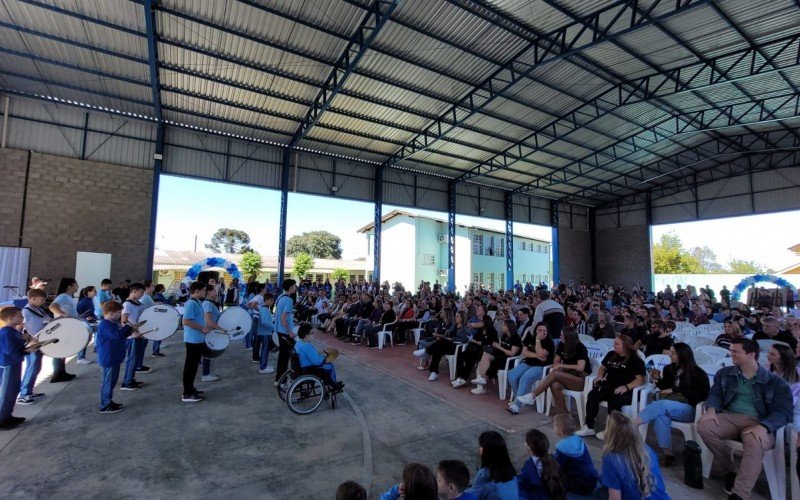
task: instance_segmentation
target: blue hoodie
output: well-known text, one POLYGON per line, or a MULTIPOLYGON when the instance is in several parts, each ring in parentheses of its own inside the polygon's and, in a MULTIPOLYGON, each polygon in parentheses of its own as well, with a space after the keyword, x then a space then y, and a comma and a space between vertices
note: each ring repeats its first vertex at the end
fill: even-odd
POLYGON ((596 489, 598 475, 585 442, 579 436, 571 435, 558 442, 555 447, 554 457, 561 467, 562 475, 570 480, 566 482, 567 492, 586 496, 596 489))
POLYGON ((489 469, 481 468, 478 471, 474 479, 472 487, 468 491, 480 500, 517 500, 519 497, 519 490, 517 478, 516 476, 509 481, 501 483, 492 481, 489 469))
POLYGON ((519 496, 520 500, 549 500, 550 498, 548 491, 544 485, 534 457, 530 456, 525 462, 517 478, 519 489, 519 496))

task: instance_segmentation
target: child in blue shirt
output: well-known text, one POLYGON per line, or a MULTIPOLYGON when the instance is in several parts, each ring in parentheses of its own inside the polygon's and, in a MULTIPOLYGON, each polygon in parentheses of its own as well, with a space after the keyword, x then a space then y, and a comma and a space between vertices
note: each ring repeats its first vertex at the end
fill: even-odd
POLYGON ((387 491, 381 496, 381 500, 398 500, 406 498, 418 500, 434 500, 438 497, 437 488, 437 480, 430 469, 424 465, 417 463, 412 463, 404 466, 402 477, 402 482, 395 485, 387 491))
POLYGON ((306 339, 312 334, 313 330, 312 326, 308 323, 304 323, 300 325, 297 333, 298 339, 294 345, 294 349, 298 357, 301 368, 316 368, 325 372, 330 382, 334 387, 334 393, 341 392, 345 384, 337 381, 334 364, 324 362, 328 352, 318 353, 312 344, 306 339))
POLYGON ((121 412, 124 406, 112 401, 113 389, 117 382, 119 377, 121 363, 125 360, 126 354, 128 337, 132 335, 135 339, 141 336, 139 332, 134 333, 130 325, 123 326, 119 323, 123 310, 123 306, 117 302, 107 300, 103 305, 104 319, 100 321, 97 331, 98 363, 102 370, 102 380, 100 394, 100 414, 107 414, 121 412))
POLYGON ((552 498, 564 498, 566 492, 562 475, 558 464, 549 453, 549 441, 545 435, 537 429, 532 429, 527 432, 525 439, 527 450, 530 455, 524 464, 518 477, 519 491, 519 499, 524 500, 548 500, 552 498))
POLYGON ((473 494, 466 491, 469 487, 470 481, 470 473, 468 468, 462 461, 456 460, 444 460, 439 462, 437 469, 437 486, 439 497, 448 500, 478 500, 473 494))
POLYGON ((469 491, 480 500, 516 500, 520 497, 516 470, 512 464, 504 438, 495 431, 486 431, 479 436, 480 467, 474 479, 472 487, 469 491))
POLYGON ((11 416, 21 385, 21 375, 23 358, 26 354, 35 350, 37 346, 33 346, 26 351, 25 341, 20 330, 24 321, 21 309, 16 307, 4 307, 0 312, 0 320, 5 324, 0 330, 0 386, 3 390, 0 394, 0 430, 12 429, 22 423, 26 418, 11 416))
POLYGON ((556 435, 562 439, 556 444, 553 457, 558 463, 561 469, 562 477, 569 478, 565 485, 567 492, 579 495, 590 495, 597 487, 597 479, 598 475, 594 465, 587 446, 581 437, 574 434, 577 429, 574 419, 568 414, 555 415, 553 424, 556 435))
POLYGON ((274 302, 274 296, 268 292, 264 294, 264 303, 259 309, 259 317, 257 331, 257 336, 261 338, 260 344, 259 363, 259 373, 266 374, 275 372, 275 368, 268 366, 268 356, 270 351, 273 347, 272 334, 274 330, 274 322, 271 310, 274 302))
MULTIPOLYGON (((24 320, 23 331, 32 336, 36 335, 50 322, 50 317, 43 308, 47 295, 43 289, 33 288, 27 292, 28 303, 22 310, 24 320)), ((21 384, 20 392, 16 404, 27 405, 34 404, 38 398, 45 395, 41 393, 34 393, 33 390, 42 365, 43 353, 38 349, 26 355, 26 362, 21 384)))

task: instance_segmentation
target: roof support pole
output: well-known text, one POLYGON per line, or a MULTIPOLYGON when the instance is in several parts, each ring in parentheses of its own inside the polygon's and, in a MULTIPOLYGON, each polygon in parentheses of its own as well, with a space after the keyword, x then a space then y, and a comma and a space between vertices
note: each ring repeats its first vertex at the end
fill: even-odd
POLYGON ((592 208, 588 208, 588 222, 590 241, 590 283, 598 283, 597 277, 596 240, 596 209, 592 208))
POLYGON ((380 283, 381 259, 382 216, 383 180, 383 174, 385 166, 382 163, 377 169, 374 184, 374 226, 373 249, 373 274, 372 281, 380 283))
POLYGON ((86 148, 87 144, 88 128, 89 114, 87 111, 84 115, 84 122, 82 132, 82 142, 80 158, 82 160, 86 160, 86 148))
MULTIPOLYGON (((152 97, 152 103, 156 117, 157 129, 155 150, 153 156, 153 173, 151 201, 149 239, 147 261, 144 276, 149 279, 152 275, 156 235, 156 228, 158 205, 158 199, 163 157, 165 127, 162 117, 158 68, 158 56, 156 40, 156 18, 154 9, 159 0, 145 0, 143 4, 147 38, 149 68, 152 97)), ((88 115, 84 129, 88 128, 88 115)), ((84 141, 86 132, 84 130, 84 141)))
POLYGON ((550 224, 552 228, 552 243, 551 248, 552 252, 553 272, 553 276, 551 276, 551 281, 556 285, 560 282, 559 235, 558 231, 559 221, 559 204, 555 201, 550 201, 550 224))
POLYGON ((505 192, 505 253, 506 263, 505 290, 512 290, 514 285, 514 266, 513 251, 514 247, 513 242, 513 194, 510 192, 505 192))
POLYGON ((282 168, 281 197, 279 224, 278 270, 278 287, 282 285, 285 275, 286 247, 287 218, 288 208, 288 192, 291 169, 290 162, 291 148, 286 148, 283 153, 282 168))
POLYGON ((456 184, 451 181, 448 184, 447 198, 448 204, 448 274, 447 289, 451 292, 456 292, 455 281, 455 233, 456 225, 455 221, 456 215, 456 184))

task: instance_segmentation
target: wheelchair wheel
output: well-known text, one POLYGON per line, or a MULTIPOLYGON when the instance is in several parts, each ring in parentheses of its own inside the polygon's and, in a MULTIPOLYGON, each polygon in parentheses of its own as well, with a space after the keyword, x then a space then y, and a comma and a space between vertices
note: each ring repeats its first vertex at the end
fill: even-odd
POLYGON ((286 395, 286 402, 289 408, 293 413, 301 415, 309 414, 315 411, 321 404, 325 396, 325 389, 322 380, 313 375, 302 375, 292 381, 286 395))
POLYGON ((282 401, 286 401, 286 394, 291 384, 293 378, 293 374, 292 370, 287 370, 281 377, 276 388, 279 396, 282 401))

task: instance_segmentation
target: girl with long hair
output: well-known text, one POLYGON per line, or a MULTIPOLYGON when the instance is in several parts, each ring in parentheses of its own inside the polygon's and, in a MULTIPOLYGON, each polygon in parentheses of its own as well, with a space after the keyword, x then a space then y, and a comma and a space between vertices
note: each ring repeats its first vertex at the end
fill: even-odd
POLYGON ((676 462, 671 450, 671 421, 690 422, 694 421, 696 405, 707 398, 710 388, 708 375, 696 364, 691 347, 687 343, 679 342, 670 347, 671 364, 667 365, 662 373, 658 370, 651 370, 651 377, 659 391, 657 396, 658 400, 651 403, 644 408, 635 422, 636 426, 653 422, 659 446, 664 453, 660 462, 660 466, 671 466, 676 462))
POLYGON ((381 500, 398 500, 402 498, 404 500, 438 500, 438 490, 437 479, 434 473, 426 466, 418 463, 411 463, 404 467, 402 475, 402 482, 397 484, 387 491, 381 496, 381 500))
MULTIPOLYGON (((539 321, 533 328, 529 328, 523 333, 522 346, 522 359, 520 363, 508 372, 508 380, 514 397, 528 394, 534 382, 542 378, 544 367, 553 364, 555 352, 555 346, 548 333, 547 324, 539 321)), ((520 404, 526 404, 512 399, 506 410, 513 414, 518 414, 520 410, 520 404)))
POLYGON ((730 345, 732 340, 743 337, 744 335, 738 323, 732 320, 726 320, 723 324, 724 332, 715 339, 715 345, 730 350, 730 345))
MULTIPOLYGON (((502 331, 500 337, 491 342, 488 347, 484 347, 484 351, 476 372, 476 378, 471 382, 478 387, 471 390, 472 394, 479 395, 486 393, 487 378, 495 379, 497 375, 497 372, 505 366, 506 360, 510 357, 515 356, 521 351, 521 341, 519 336, 516 331, 516 325, 510 320, 505 320, 502 326, 502 331)), ((490 318, 487 314, 486 318, 490 318)))
POLYGON ((654 451, 645 444, 638 431, 627 416, 617 411, 613 411, 608 415, 605 441, 602 452, 601 483, 608 491, 608 500, 669 500, 654 451))
POLYGON ((529 456, 518 476, 519 494, 521 500, 534 499, 542 499, 563 500, 566 496, 566 490, 560 468, 558 463, 549 452, 549 441, 543 432, 536 429, 530 429, 525 436, 526 447, 529 456))
POLYGON ((474 479, 472 488, 468 491, 480 499, 495 498, 501 498, 505 500, 518 500, 519 494, 516 470, 512 464, 504 438, 497 431, 485 431, 479 437, 480 467, 474 479))
POLYGON ((800 397, 800 375, 797 369, 797 360, 795 356, 795 352, 788 346, 779 344, 773 344, 768 352, 767 359, 770 365, 770 370, 782 378, 789 384, 793 399, 793 407, 796 406, 800 397))

